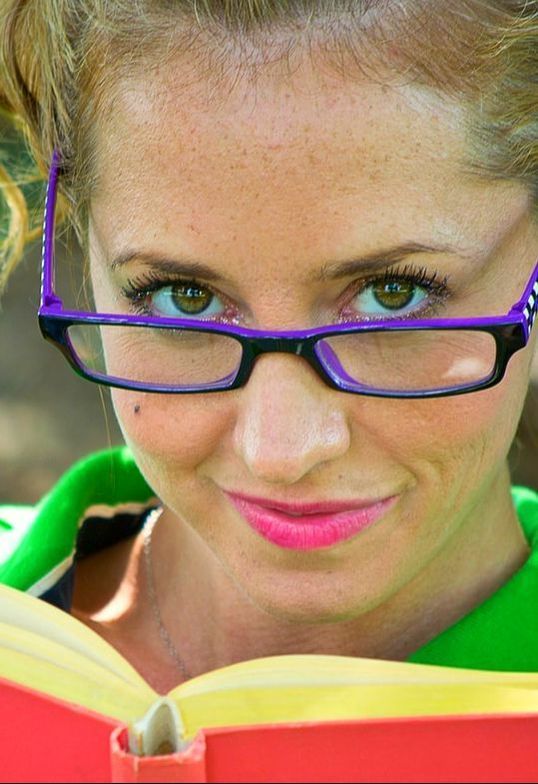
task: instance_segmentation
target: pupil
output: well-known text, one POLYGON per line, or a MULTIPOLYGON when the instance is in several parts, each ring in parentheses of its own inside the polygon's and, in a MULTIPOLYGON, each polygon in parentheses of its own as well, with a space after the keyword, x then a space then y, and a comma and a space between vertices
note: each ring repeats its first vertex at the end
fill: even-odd
POLYGON ((404 308, 412 301, 415 291, 415 287, 413 283, 406 281, 392 281, 388 282, 381 282, 373 285, 373 291, 374 297, 381 306, 387 309, 396 310, 404 308))
POLYGON ((185 284, 187 285, 175 286, 172 290, 172 300, 177 307, 184 312, 190 314, 200 314, 206 309, 213 299, 212 292, 192 284, 185 284))

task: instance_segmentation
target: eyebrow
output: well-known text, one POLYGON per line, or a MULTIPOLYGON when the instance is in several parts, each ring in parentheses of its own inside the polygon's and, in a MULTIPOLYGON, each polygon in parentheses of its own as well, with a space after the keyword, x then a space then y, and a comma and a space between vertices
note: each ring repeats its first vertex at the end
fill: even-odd
POLYGON ((140 262, 166 273, 197 277, 202 277, 207 280, 220 281, 226 279, 209 266, 201 262, 178 258, 176 259, 157 254, 134 250, 128 250, 117 255, 112 261, 110 266, 112 271, 121 268, 134 261, 140 262))
POLYGON ((336 280, 359 273, 370 272, 389 267, 402 261, 408 256, 418 254, 434 254, 461 253, 461 249, 448 245, 431 246, 420 243, 410 242, 401 245, 374 252, 348 261, 323 265, 317 280, 336 280))
MULTIPOLYGON (((432 246, 413 242, 408 242, 403 244, 375 252, 342 262, 324 264, 317 275, 312 279, 316 282, 320 282, 350 277, 359 273, 369 273, 380 269, 389 267, 402 261, 408 256, 418 254, 430 254, 462 253, 461 249, 447 245, 432 246)), ((165 273, 220 282, 230 280, 205 263, 183 258, 173 258, 145 251, 127 250, 118 254, 111 262, 111 269, 114 271, 134 261, 142 262, 146 265, 165 273)))

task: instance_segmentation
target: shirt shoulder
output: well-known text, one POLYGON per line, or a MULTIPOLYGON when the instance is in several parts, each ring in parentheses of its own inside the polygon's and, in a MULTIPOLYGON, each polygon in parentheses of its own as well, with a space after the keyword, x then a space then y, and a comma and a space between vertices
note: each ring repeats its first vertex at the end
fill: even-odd
POLYGON ((83 555, 112 543, 129 534, 147 508, 156 505, 157 500, 138 470, 128 449, 120 447, 91 455, 75 464, 36 506, 0 506, 0 582, 45 598, 47 593, 63 580, 72 568, 76 555, 83 555), (94 536, 88 535, 89 527, 85 521, 93 523, 94 536))
POLYGON ((513 500, 523 530, 531 550, 529 557, 520 569, 487 600, 412 655, 409 660, 415 662, 478 669, 504 671, 538 672, 538 614, 535 609, 538 602, 538 493, 528 488, 514 487, 513 500))

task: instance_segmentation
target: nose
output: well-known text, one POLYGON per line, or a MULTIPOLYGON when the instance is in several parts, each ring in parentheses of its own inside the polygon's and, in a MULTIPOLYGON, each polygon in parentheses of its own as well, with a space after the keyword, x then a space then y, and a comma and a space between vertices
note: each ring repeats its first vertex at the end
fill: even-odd
POLYGON ((349 426, 342 406, 344 394, 329 389, 303 359, 294 356, 273 354, 259 357, 248 382, 243 389, 234 431, 234 449, 255 479, 271 484, 291 485, 310 473, 319 465, 337 459, 346 453, 351 443, 349 426))

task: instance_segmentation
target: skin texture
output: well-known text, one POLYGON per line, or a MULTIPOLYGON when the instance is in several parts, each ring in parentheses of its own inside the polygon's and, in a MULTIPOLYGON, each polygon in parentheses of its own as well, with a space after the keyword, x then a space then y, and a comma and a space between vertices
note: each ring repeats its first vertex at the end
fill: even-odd
MULTIPOLYGON (((488 596, 524 562, 528 551, 511 504, 506 460, 528 384, 533 345, 512 360, 505 381, 489 391, 439 400, 385 400, 345 394, 329 389, 302 360, 286 355, 263 355, 245 389, 212 395, 172 396, 113 391, 113 399, 120 425, 142 471, 166 508, 153 537, 154 576, 162 617, 191 674, 252 657, 301 651, 403 659, 488 596), (384 498, 397 494, 397 503, 375 526, 336 546, 308 552, 277 548, 252 531, 224 495, 224 490, 286 502, 384 498)), ((132 250, 200 261, 227 279, 214 285, 233 305, 241 323, 265 329, 292 329, 331 322, 357 275, 335 281, 315 281, 322 268, 410 241, 439 247, 438 253, 415 253, 402 261, 448 277, 456 293, 449 316, 503 314, 518 299, 538 254, 538 234, 528 194, 521 185, 483 180, 464 173, 465 142, 461 108, 420 87, 375 84, 318 72, 305 57, 290 74, 275 63, 226 86, 217 101, 210 82, 192 78, 194 65, 184 58, 121 84, 100 135, 98 186, 93 197, 90 227, 91 268, 97 306, 103 310, 125 308, 118 291, 147 266, 136 259, 111 272, 111 259, 132 250)), ((159 637, 147 596, 140 537, 88 560, 78 574, 76 613, 122 650, 157 689, 166 690, 181 678, 159 637)))

